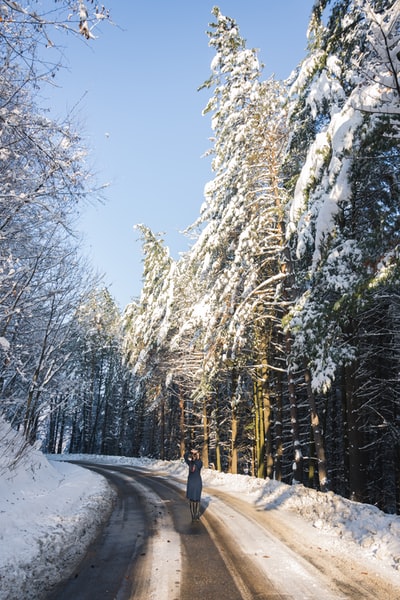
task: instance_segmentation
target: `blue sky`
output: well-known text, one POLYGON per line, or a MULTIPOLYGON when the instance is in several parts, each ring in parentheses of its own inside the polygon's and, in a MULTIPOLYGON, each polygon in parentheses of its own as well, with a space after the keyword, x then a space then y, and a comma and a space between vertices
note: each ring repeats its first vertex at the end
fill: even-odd
POLYGON ((88 160, 99 184, 110 183, 104 194, 105 204, 94 204, 83 211, 79 224, 87 242, 85 250, 95 269, 104 275, 104 281, 121 308, 140 294, 143 258, 135 224, 144 223, 156 233, 161 233, 174 258, 187 249, 190 241, 180 232, 196 220, 203 200, 204 185, 213 177, 209 159, 201 158, 210 145, 210 115, 203 117, 201 113, 209 97, 209 90, 196 91, 209 76, 213 51, 208 46, 207 30, 213 5, 218 5, 222 13, 235 19, 248 47, 260 49, 259 56, 265 65, 264 78, 274 73, 278 79, 286 78, 304 56, 307 42, 306 33, 313 0, 181 0, 103 0, 111 12, 114 25, 104 25, 93 33, 99 37, 85 45, 71 36, 63 39, 66 67, 57 77, 58 87, 49 94, 53 114, 61 117, 72 110, 90 153, 88 160))

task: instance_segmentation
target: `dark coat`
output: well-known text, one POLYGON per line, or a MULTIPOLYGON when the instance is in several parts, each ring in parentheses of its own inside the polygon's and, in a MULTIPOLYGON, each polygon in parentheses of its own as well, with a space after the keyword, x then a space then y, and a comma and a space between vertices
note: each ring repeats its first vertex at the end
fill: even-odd
POLYGON ((189 472, 187 481, 187 485, 186 496, 189 500, 199 502, 201 498, 202 486, 201 470, 203 465, 202 461, 200 459, 192 460, 189 456, 189 452, 186 452, 184 456, 185 461, 189 467, 189 472))

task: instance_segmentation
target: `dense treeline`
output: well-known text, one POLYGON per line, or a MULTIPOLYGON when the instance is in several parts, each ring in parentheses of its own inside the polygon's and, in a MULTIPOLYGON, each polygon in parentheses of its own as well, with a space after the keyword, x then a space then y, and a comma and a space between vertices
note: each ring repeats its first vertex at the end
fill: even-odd
POLYGON ((175 264, 158 238, 142 226, 145 258, 144 285, 140 301, 128 307, 125 314, 125 343, 136 382, 135 403, 142 453, 168 458, 178 457, 184 444, 195 443, 203 449, 203 459, 231 472, 243 471, 335 491, 356 500, 374 503, 391 513, 400 509, 398 344, 399 120, 399 3, 357 1, 315 2, 309 28, 309 53, 289 82, 264 81, 255 51, 246 49, 235 22, 215 9, 208 40, 215 51, 211 76, 203 87, 212 91, 205 113, 211 115, 215 138, 212 150, 214 179, 207 185, 201 215, 190 231, 199 233, 190 251, 175 264))
MULTIPOLYGON (((216 468, 304 484, 374 504, 389 512, 400 512, 399 266, 400 0, 318 0, 310 19, 308 55, 286 83, 264 78, 255 50, 248 50, 235 22, 215 8, 208 36, 215 53, 209 79, 201 86, 211 94, 204 113, 210 116, 214 133, 212 155, 213 179, 206 186, 199 218, 188 230, 195 243, 177 262, 171 258, 161 238, 140 224, 144 256, 142 297, 126 307, 121 318, 109 293, 93 285, 78 298, 73 273, 58 253, 69 247, 57 228, 44 253, 38 215, 21 227, 29 189, 41 190, 40 182, 10 183, 7 192, 24 207, 1 219, 14 230, 5 233, 1 256, 14 263, 7 272, 16 286, 14 294, 4 279, 4 314, 1 318, 4 359, 1 379, 3 412, 32 439, 42 439, 46 451, 140 455, 176 459, 189 443, 199 446, 205 465, 214 464, 216 468), (29 302, 29 310, 10 310, 17 298, 29 302), (25 263, 11 244, 24 249, 25 263), (16 230, 23 234, 23 246, 18 245, 16 230)), ((24 154, 1 161, 14 172, 24 154)), ((66 185, 67 189, 73 199, 80 189, 66 185)), ((36 178, 40 177, 39 160, 32 168, 36 178)), ((50 197, 58 215, 57 193, 50 197)), ((28 210, 40 210, 33 200, 28 210)), ((48 182, 60 189, 58 179, 48 182)))

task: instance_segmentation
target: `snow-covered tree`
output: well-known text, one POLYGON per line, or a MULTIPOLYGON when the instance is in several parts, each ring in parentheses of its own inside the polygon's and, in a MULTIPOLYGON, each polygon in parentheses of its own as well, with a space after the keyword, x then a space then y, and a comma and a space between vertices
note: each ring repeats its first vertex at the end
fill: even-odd
POLYGON ((124 345, 128 363, 131 367, 137 382, 137 389, 140 395, 135 401, 143 404, 145 410, 155 422, 154 426, 159 430, 162 441, 158 447, 163 457, 164 447, 165 422, 169 408, 166 404, 168 395, 166 391, 170 362, 165 354, 167 343, 172 333, 176 316, 171 312, 174 301, 174 292, 176 263, 171 257, 161 238, 153 233, 149 228, 143 225, 138 225, 143 241, 144 264, 142 292, 139 301, 133 303, 126 308, 124 318, 125 341, 124 345))
MULTIPOLYGON (((392 219, 396 220, 396 211, 391 212, 390 204, 396 198, 395 189, 391 184, 398 158, 397 144, 392 140, 393 126, 385 111, 394 104, 386 89, 381 89, 381 100, 377 111, 378 96, 374 98, 376 112, 365 111, 366 102, 361 100, 368 96, 366 80, 374 81, 375 65, 369 62, 374 50, 371 40, 371 28, 376 24, 371 20, 374 12, 370 2, 336 2, 327 25, 323 24, 321 9, 327 3, 317 2, 311 26, 311 50, 291 87, 293 135, 288 152, 288 172, 295 182, 291 204, 288 234, 295 238, 297 258, 303 266, 304 291, 294 311, 292 329, 302 331, 298 337, 298 355, 305 352, 311 364, 313 389, 318 390, 328 389, 335 375, 336 366, 354 357, 353 348, 337 336, 341 312, 335 301, 352 297, 368 274, 364 268, 379 232, 372 211, 381 216, 385 203, 392 219), (357 172, 363 165, 368 166, 369 172, 376 170, 375 186, 384 175, 386 181, 381 183, 379 194, 386 197, 384 204, 372 204, 367 194, 363 194, 365 219, 354 220, 352 201, 361 179, 357 172), (352 223, 359 227, 359 233, 349 230, 352 223), (365 228, 368 222, 372 224, 369 237, 365 228), (307 331, 312 331, 313 338, 307 340, 307 331), (313 321, 318 327, 308 327, 313 321), (316 295, 319 288, 323 297, 316 295)), ((392 30, 397 2, 383 3, 392 7, 387 15, 392 30)), ((381 230, 381 240, 389 234, 390 243, 387 252, 392 252, 394 246, 391 231, 381 230)))
MULTIPOLYGON (((210 152, 213 156, 212 165, 215 177, 205 188, 205 198, 200 217, 193 227, 201 225, 203 229, 188 255, 186 268, 193 279, 191 294, 192 300, 183 327, 186 336, 191 330, 196 349, 203 354, 202 376, 197 397, 206 398, 210 409, 213 405, 210 399, 222 394, 229 398, 229 417, 222 420, 231 423, 232 433, 230 453, 232 468, 236 469, 240 424, 238 416, 253 394, 252 376, 259 377, 258 366, 266 359, 264 319, 277 319, 273 307, 276 288, 284 276, 280 269, 281 211, 281 192, 278 181, 279 161, 285 141, 282 104, 283 91, 275 80, 260 83, 261 69, 255 50, 248 50, 234 20, 224 16, 218 8, 213 8, 215 22, 210 25, 209 44, 217 51, 211 65, 212 75, 201 88, 213 88, 213 93, 204 111, 211 114, 214 146, 210 152)), ((264 444, 264 433, 261 434, 260 446, 264 444)), ((260 454, 260 473, 264 465, 260 454)))
POLYGON ((1 179, 0 188, 0 335, 6 344, 6 351, 2 352, 0 369, 2 401, 1 409, 19 426, 23 421, 27 437, 36 436, 38 411, 31 408, 37 404, 32 398, 44 397, 43 393, 54 367, 60 363, 53 355, 65 335, 59 323, 68 319, 76 308, 69 293, 75 287, 75 300, 79 303, 80 287, 79 277, 90 279, 88 272, 83 276, 84 264, 77 257, 77 242, 70 233, 78 201, 83 200, 87 192, 87 174, 83 161, 83 150, 78 136, 67 126, 62 126, 42 116, 33 102, 29 87, 20 85, 23 74, 20 68, 4 63, 0 69, 0 87, 1 91, 0 168, 1 179), (25 417, 21 415, 26 401, 25 417))
POLYGON ((310 26, 310 51, 292 83, 290 105, 292 134, 286 165, 287 188, 293 197, 289 209, 288 236, 296 254, 296 279, 299 292, 288 325, 294 337, 291 358, 293 366, 305 366, 310 372, 312 392, 327 393, 338 375, 345 368, 345 384, 342 391, 346 400, 350 455, 350 484, 352 497, 362 499, 365 489, 363 479, 367 470, 359 451, 367 439, 361 431, 369 429, 367 414, 361 419, 358 408, 366 403, 361 399, 356 376, 365 334, 369 327, 366 318, 373 306, 386 311, 380 299, 385 297, 388 286, 397 285, 399 162, 398 138, 399 6, 397 1, 339 0, 333 3, 316 1, 310 26))
POLYGON ((120 454, 124 447, 125 437, 129 435, 126 429, 129 399, 126 394, 126 386, 131 377, 125 365, 122 350, 122 334, 120 313, 108 289, 91 289, 87 298, 82 301, 75 314, 69 344, 70 356, 69 367, 71 379, 71 387, 66 396, 64 410, 67 420, 67 431, 64 444, 72 452, 120 454))
POLYGON ((0 238, 0 337, 1 341, 0 372, 1 411, 11 419, 16 427, 23 426, 28 439, 32 441, 40 428, 44 414, 49 414, 49 405, 54 402, 54 390, 62 380, 61 372, 66 373, 68 360, 66 346, 73 316, 87 285, 95 279, 78 254, 79 243, 72 233, 78 207, 91 192, 88 174, 84 161, 85 153, 79 136, 66 118, 62 123, 48 119, 38 105, 37 92, 46 81, 55 77, 61 55, 51 38, 61 29, 90 39, 94 25, 108 18, 106 9, 98 9, 83 0, 35 3, 22 1, 3 1, 0 6, 0 238), (44 45, 49 49, 45 59, 44 45))

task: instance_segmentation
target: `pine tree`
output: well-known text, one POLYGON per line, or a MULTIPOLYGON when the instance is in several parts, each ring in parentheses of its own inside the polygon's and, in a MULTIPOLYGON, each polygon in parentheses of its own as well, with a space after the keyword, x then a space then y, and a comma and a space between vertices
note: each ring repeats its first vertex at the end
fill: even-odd
MULTIPOLYGON (((247 49, 234 20, 223 15, 217 7, 212 11, 216 19, 208 34, 216 55, 211 64, 212 75, 201 88, 213 88, 213 93, 203 113, 212 113, 212 127, 215 132, 212 167, 216 177, 205 188, 205 201, 198 223, 204 227, 188 258, 188 268, 198 283, 192 313, 192 322, 197 322, 199 333, 196 343, 204 354, 203 385, 205 392, 212 390, 211 397, 221 392, 229 401, 226 407, 231 425, 230 456, 231 467, 235 472, 239 447, 248 445, 243 429, 248 431, 251 414, 246 407, 253 404, 254 426, 256 430, 257 466, 260 476, 265 473, 265 437, 269 424, 268 410, 269 400, 267 368, 269 348, 265 340, 271 327, 265 321, 279 322, 274 307, 275 287, 284 276, 280 268, 282 201, 278 178, 280 156, 285 143, 281 85, 272 80, 260 83, 261 69, 255 51, 247 49), (252 379, 263 383, 254 386, 252 379)), ((225 410, 218 401, 218 411, 225 410)))
POLYGON ((143 241, 144 261, 143 284, 140 301, 127 306, 124 317, 125 340, 124 344, 129 364, 137 381, 135 385, 140 395, 135 400, 143 405, 143 410, 149 414, 149 424, 155 435, 152 439, 150 451, 158 453, 164 459, 166 420, 169 416, 169 406, 167 398, 166 386, 168 379, 168 363, 165 354, 169 339, 172 334, 173 323, 171 311, 174 299, 174 274, 176 266, 161 238, 144 225, 136 226, 141 232, 143 241))
POLYGON ((315 4, 310 30, 310 52, 291 87, 291 111, 293 132, 286 165, 287 188, 293 197, 290 207, 289 234, 297 256, 296 277, 300 292, 289 322, 293 333, 292 362, 305 365, 310 371, 311 392, 326 393, 340 373, 344 373, 343 395, 346 407, 349 461, 349 494, 356 499, 365 499, 369 455, 360 449, 366 444, 369 417, 360 408, 366 405, 360 392, 363 383, 359 376, 363 332, 369 329, 365 316, 377 302, 384 288, 397 279, 397 236, 398 158, 397 136, 398 118, 396 111, 398 60, 395 50, 398 38, 398 2, 342 1, 334 2, 331 12, 327 13, 327 1, 315 4))

